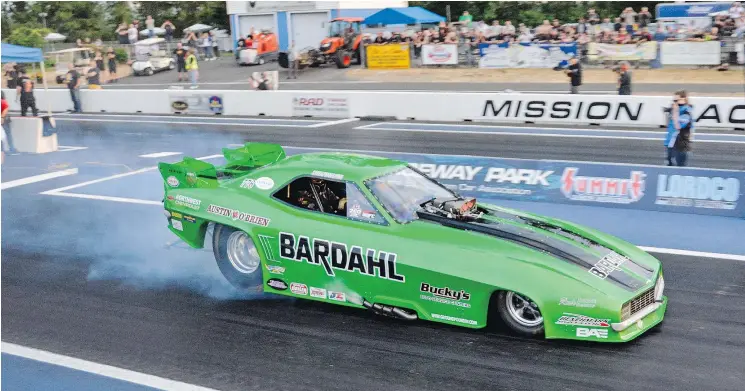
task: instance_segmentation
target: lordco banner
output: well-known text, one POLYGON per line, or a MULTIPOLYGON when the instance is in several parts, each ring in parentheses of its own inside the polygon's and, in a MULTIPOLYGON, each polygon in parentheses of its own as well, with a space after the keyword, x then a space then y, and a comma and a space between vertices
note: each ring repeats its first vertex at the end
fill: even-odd
POLYGON ((406 69, 410 68, 410 51, 409 44, 404 43, 402 44, 385 44, 381 45, 375 44, 370 44, 365 47, 366 55, 367 68, 372 69, 406 69))
POLYGON ((306 116, 350 118, 349 103, 349 98, 344 95, 336 95, 308 93, 306 94, 298 94, 294 95, 292 100, 293 116, 306 116))
POLYGON ((458 53, 456 44, 427 44, 422 46, 422 65, 458 65, 458 53))
POLYGON ((169 93, 169 100, 172 113, 181 114, 222 114, 224 109, 222 95, 218 94, 196 93, 169 93))
POLYGON ((510 45, 506 43, 498 44, 491 44, 483 43, 479 45, 479 52, 481 56, 479 63, 479 68, 552 68, 558 65, 560 62, 565 61, 577 54, 577 46, 575 43, 567 44, 539 44, 523 43, 510 45))

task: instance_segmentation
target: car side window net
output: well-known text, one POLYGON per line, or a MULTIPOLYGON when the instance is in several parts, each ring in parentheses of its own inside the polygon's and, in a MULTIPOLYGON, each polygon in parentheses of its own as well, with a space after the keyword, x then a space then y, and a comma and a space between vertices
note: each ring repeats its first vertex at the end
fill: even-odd
POLYGON ((346 217, 346 183, 323 179, 306 177, 302 177, 295 180, 275 193, 274 197, 300 208, 339 216, 346 217))
POLYGON ((380 214, 377 210, 359 189, 357 186, 351 183, 346 183, 346 190, 347 197, 346 206, 346 215, 349 219, 371 223, 380 224, 386 224, 387 222, 380 214))

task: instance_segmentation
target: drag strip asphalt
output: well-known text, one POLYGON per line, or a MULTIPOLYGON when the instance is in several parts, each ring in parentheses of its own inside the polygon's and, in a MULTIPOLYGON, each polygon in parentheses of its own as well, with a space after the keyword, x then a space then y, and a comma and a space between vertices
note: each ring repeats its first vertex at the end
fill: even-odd
MULTIPOLYGON (((661 141, 572 139, 522 136, 404 132, 352 128, 373 123, 363 122, 319 127, 269 127, 256 124, 242 126, 80 121, 58 121, 60 144, 82 149, 39 155, 6 156, 2 171, 16 180, 24 178, 15 172, 78 169, 78 173, 25 183, 2 191, 2 341, 220 390, 487 390, 742 390, 745 355, 745 261, 672 254, 653 254, 663 262, 669 306, 663 327, 627 344, 610 345, 577 342, 532 340, 512 336, 495 323, 485 330, 471 330, 419 321, 410 323, 374 316, 366 311, 273 296, 238 299, 216 269, 209 244, 203 250, 190 249, 169 232, 158 206, 51 196, 39 193, 151 167, 162 161, 178 161, 184 156, 211 157, 230 145, 256 140, 307 147, 619 162, 631 160, 645 165, 662 163, 661 141)), ((742 170, 742 145, 704 143, 695 145, 694 163, 742 170)), ((141 174, 127 176, 135 182, 102 181, 94 185, 113 194, 125 188, 163 186, 141 174)))

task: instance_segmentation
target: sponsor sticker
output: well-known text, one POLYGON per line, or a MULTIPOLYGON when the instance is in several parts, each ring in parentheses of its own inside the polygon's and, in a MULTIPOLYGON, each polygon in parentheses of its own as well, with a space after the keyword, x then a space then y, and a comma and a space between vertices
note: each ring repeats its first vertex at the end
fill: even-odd
POLYGON ((280 266, 272 265, 266 265, 267 270, 272 274, 277 274, 281 275, 285 272, 285 268, 280 266))
POLYGON ((341 174, 339 174, 327 172, 316 170, 312 171, 312 175, 329 179, 342 180, 344 176, 341 174))
POLYGON ((290 289, 292 293, 300 295, 307 295, 308 293, 308 289, 307 285, 293 282, 290 285, 290 289))
POLYGON ((608 330, 602 329, 576 328, 576 336, 583 338, 593 338, 591 337, 602 339, 608 339, 608 330))
POLYGON ((462 289, 458 291, 448 287, 438 287, 423 281, 420 285, 420 292, 432 294, 430 295, 420 295, 420 299, 435 302, 457 306, 465 308, 470 308, 471 304, 462 302, 470 300, 471 294, 462 289))
POLYGON ((733 210, 737 208, 737 202, 740 196, 741 183, 737 178, 709 177, 703 177, 659 174, 655 204, 676 207, 686 207, 708 209, 733 210))
POLYGON ((310 287, 310 296, 316 298, 320 298, 324 299, 327 297, 327 293, 326 289, 314 287, 310 287))
POLYGON ((362 215, 362 210, 359 204, 360 203, 354 203, 348 210, 348 215, 349 217, 358 218, 362 215))
POLYGON ((566 306, 585 308, 594 308, 596 305, 596 299, 576 298, 572 298, 562 297, 560 300, 559 305, 566 306))
POLYGON ((183 226, 181 221, 179 220, 173 220, 172 218, 171 223, 172 227, 176 230, 181 231, 183 231, 183 226))
POLYGON ((443 320, 460 323, 472 325, 477 325, 477 322, 475 320, 471 320, 467 319, 444 315, 438 314, 433 314, 435 313, 431 314, 432 318, 436 319, 443 320))
POLYGON ((224 207, 212 204, 210 204, 207 210, 208 214, 209 213, 231 218, 236 221, 243 221, 248 223, 266 227, 269 223, 270 219, 263 217, 258 216, 224 207))
POLYGON ((177 212, 172 212, 171 215, 172 217, 178 219, 180 219, 184 216, 181 213, 177 212))
POLYGON ((606 327, 610 327, 610 319, 598 319, 583 315, 570 313, 564 313, 555 324, 559 325, 580 326, 606 327))
POLYGON ((621 265, 626 262, 627 258, 618 254, 612 251, 611 253, 602 258, 590 269, 588 271, 592 274, 601 279, 605 279, 613 272, 620 269, 621 265))
POLYGON ((183 220, 184 220, 191 223, 196 223, 196 218, 192 216, 187 215, 183 215, 183 220))
POLYGON ((628 204, 641 200, 645 193, 645 180, 646 174, 641 171, 631 171, 629 178, 586 177, 584 176, 578 176, 579 168, 573 167, 568 167, 564 169, 561 180, 561 191, 566 198, 577 201, 581 201, 607 203, 628 204))
POLYGON ((375 219, 376 217, 376 213, 373 211, 367 211, 363 210, 362 213, 362 217, 368 219, 375 219))
POLYGON ((186 174, 187 178, 187 182, 191 185, 192 185, 196 184, 198 179, 196 173, 192 172, 189 172, 186 174))
POLYGON ((283 281, 279 279, 272 278, 267 281, 267 285, 276 290, 278 290, 282 291, 287 289, 288 288, 287 284, 283 281))
POLYGON ((169 176, 166 181, 168 185, 175 188, 179 186, 180 183, 177 178, 173 176, 169 176))
POLYGON ((322 267, 328 276, 335 277, 336 271, 355 272, 365 276, 375 277, 397 282, 405 282, 405 276, 400 274, 397 269, 397 254, 383 251, 372 248, 364 249, 359 246, 325 240, 316 238, 312 239, 301 235, 297 237, 293 234, 280 232, 279 239, 279 258, 300 262, 304 261, 309 264, 322 267))
POLYGON ((345 293, 341 292, 328 291, 328 298, 331 300, 337 301, 344 302, 346 301, 346 297, 345 293))
POLYGON ((252 189, 255 185, 255 180, 253 179, 246 179, 244 180, 243 180, 240 186, 241 188, 248 189, 252 189))
POLYGON ((182 195, 178 195, 174 196, 168 196, 168 199, 173 201, 175 205, 186 207, 195 210, 199 210, 201 205, 201 200, 186 196, 182 195))
POLYGON ((275 183, 274 183, 273 179, 272 179, 268 177, 263 177, 256 179, 255 184, 255 186, 259 189, 264 190, 268 190, 274 187, 275 183))

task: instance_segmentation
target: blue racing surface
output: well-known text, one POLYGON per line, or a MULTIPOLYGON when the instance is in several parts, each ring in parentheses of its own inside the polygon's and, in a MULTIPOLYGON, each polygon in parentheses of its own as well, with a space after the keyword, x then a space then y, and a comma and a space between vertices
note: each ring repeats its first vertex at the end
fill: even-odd
POLYGON ((2 358, 2 380, 3 390, 12 391, 149 391, 157 389, 87 372, 3 353, 2 358))

